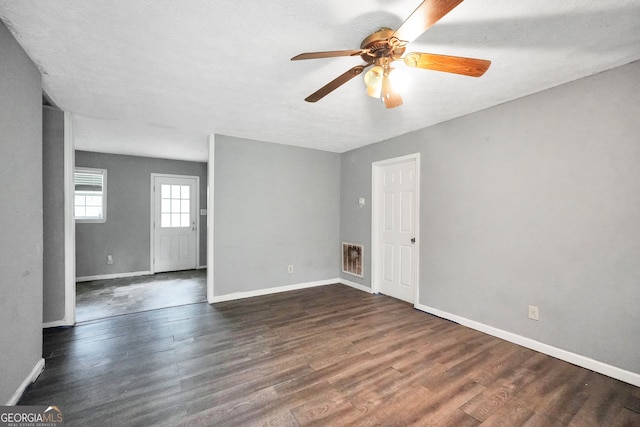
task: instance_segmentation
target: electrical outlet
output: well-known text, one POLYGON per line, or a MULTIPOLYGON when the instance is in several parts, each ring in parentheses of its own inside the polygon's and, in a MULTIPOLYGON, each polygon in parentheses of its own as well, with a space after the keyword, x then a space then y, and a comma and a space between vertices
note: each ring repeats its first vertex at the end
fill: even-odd
POLYGON ((294 267, 293 265, 289 265, 288 268, 288 273, 290 273, 290 274, 294 272, 294 267))
POLYGON ((534 320, 539 320, 539 311, 538 306, 530 305, 528 307, 528 318, 534 320))
POLYGON ((108 254, 107 257, 107 264, 112 265, 114 263, 112 254, 108 254))

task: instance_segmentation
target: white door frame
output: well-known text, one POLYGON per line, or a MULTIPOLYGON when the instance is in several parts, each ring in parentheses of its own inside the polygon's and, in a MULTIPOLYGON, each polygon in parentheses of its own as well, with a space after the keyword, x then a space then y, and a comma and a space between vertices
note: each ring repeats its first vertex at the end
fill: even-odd
POLYGON ((43 327, 66 326, 73 326, 76 322, 76 253, 74 203, 75 189, 75 152, 74 129, 74 116, 69 112, 64 111, 64 142, 63 155, 64 191, 63 195, 64 201, 64 279, 65 296, 64 307, 64 318, 60 321, 45 325, 43 327))
POLYGON ((375 162, 372 163, 372 211, 371 250, 371 286, 372 292, 376 294, 380 293, 380 285, 381 265, 379 260, 380 256, 380 236, 378 231, 381 219, 379 213, 381 202, 380 197, 381 189, 379 183, 379 178, 383 167, 399 163, 403 163, 409 161, 415 161, 415 175, 416 189, 414 210, 415 226, 415 235, 416 241, 414 245, 415 288, 414 301, 414 308, 419 304, 419 260, 420 234, 419 230, 420 220, 420 153, 415 153, 407 155, 375 162))
POLYGON ((195 213, 196 223, 196 232, 195 241, 196 269, 200 264, 200 184, 200 180, 199 176, 180 175, 156 173, 151 173, 150 176, 150 270, 151 274, 155 274, 155 265, 154 261, 155 251, 155 199, 154 188, 155 178, 159 177, 164 178, 182 178, 195 179, 196 183, 195 213))
POLYGON ((214 218, 214 193, 215 187, 214 183, 215 179, 215 134, 211 133, 208 138, 208 154, 207 177, 207 218, 206 216, 207 231, 207 300, 209 304, 215 303, 214 292, 214 227, 215 223, 214 218))

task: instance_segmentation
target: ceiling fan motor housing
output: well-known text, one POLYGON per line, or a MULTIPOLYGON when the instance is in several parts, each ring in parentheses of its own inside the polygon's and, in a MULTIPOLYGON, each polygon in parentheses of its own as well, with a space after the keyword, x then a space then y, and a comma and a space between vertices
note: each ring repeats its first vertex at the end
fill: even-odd
POLYGON ((380 58, 387 58, 391 61, 397 60, 401 58, 405 51, 405 43, 394 43, 390 42, 391 38, 394 33, 394 30, 386 27, 384 27, 371 34, 363 40, 360 47, 366 51, 361 54, 362 59, 369 64, 381 62, 380 58))

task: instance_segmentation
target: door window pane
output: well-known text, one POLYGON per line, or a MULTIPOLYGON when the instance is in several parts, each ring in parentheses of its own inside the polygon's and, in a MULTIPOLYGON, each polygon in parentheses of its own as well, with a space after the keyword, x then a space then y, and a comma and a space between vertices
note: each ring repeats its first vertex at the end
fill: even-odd
POLYGON ((167 213, 162 213, 161 216, 161 227, 166 228, 171 226, 171 215, 167 213))
POLYGON ((161 197, 164 199, 170 199, 171 197, 171 187, 170 185, 162 184, 161 187, 161 197))
POLYGON ((188 213, 184 214, 185 213, 181 214, 181 226, 184 227, 188 227, 190 226, 189 215, 188 213))
POLYGON ((163 184, 161 191, 161 227, 165 228, 172 227, 190 227, 190 187, 187 185, 173 185, 163 184))

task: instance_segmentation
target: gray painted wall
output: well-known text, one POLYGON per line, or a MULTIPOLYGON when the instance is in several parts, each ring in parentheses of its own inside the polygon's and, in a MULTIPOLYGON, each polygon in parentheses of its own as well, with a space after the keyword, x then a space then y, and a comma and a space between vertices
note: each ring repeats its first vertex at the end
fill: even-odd
POLYGON ((214 280, 215 296, 335 278, 339 277, 339 230, 340 154, 216 135, 215 152, 215 202, 214 249, 215 257, 214 280), (294 274, 287 273, 287 265, 294 265, 294 274))
POLYGON ((43 319, 44 323, 62 320, 65 314, 65 290, 64 263, 65 259, 64 240, 65 229, 64 224, 64 113, 58 109, 44 106, 43 111, 43 141, 42 145, 43 167, 43 233, 43 297, 45 302, 43 306, 43 319))
MULTIPOLYGON (((634 372, 640 373, 640 309, 640 101, 640 61, 467 116, 342 155, 341 239, 363 243, 370 256, 371 203, 361 211, 357 206, 357 196, 371 197, 371 162, 414 152, 421 152, 420 279, 420 303, 634 372), (539 305, 540 321, 527 320, 527 304, 539 305)), ((364 282, 370 283, 370 257, 364 282)))
MULTIPOLYGON (((200 208, 206 208, 207 164, 203 163, 98 153, 81 151, 75 151, 75 166, 107 169, 107 219, 105 223, 76 223, 76 277, 82 277, 109 274, 150 271, 150 173, 155 173, 200 176, 200 208), (115 262, 111 265, 107 264, 107 254, 112 254, 115 262)), ((206 265, 206 217, 200 216, 200 265, 206 265)))
POLYGON ((0 388, 0 404, 6 405, 42 357, 43 234, 42 221, 42 101, 41 77, 37 69, 1 21, 0 23, 0 127, 0 179, 3 184, 0 188, 0 227, 1 231, 0 258, 0 388))

